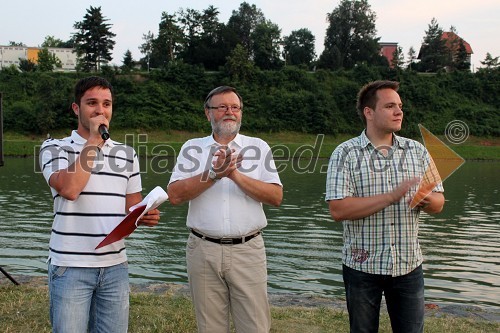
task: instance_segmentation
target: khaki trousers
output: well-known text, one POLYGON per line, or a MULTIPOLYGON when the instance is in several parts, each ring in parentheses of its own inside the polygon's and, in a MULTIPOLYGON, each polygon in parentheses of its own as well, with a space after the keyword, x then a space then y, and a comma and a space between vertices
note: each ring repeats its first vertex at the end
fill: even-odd
POLYGON ((221 245, 207 241, 190 234, 187 244, 187 270, 191 295, 195 309, 198 332, 203 333, 219 333, 230 332, 230 314, 237 333, 269 333, 271 324, 270 309, 267 294, 267 273, 265 247, 262 234, 245 243, 236 245, 221 245))

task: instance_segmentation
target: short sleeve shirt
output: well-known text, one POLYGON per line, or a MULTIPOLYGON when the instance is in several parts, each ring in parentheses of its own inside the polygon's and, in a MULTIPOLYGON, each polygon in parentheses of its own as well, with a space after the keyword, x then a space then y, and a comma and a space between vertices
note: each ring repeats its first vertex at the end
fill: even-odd
MULTIPOLYGON (((433 192, 444 192, 441 180, 426 148, 416 141, 394 135, 393 145, 386 157, 375 148, 364 133, 359 136, 343 143, 334 150, 329 163, 326 185, 326 201, 343 199, 347 197, 368 197, 390 192, 402 182, 415 177, 438 183, 433 192)), ((354 269, 373 274, 398 276, 407 274, 420 265, 423 261, 418 235, 420 208, 410 209, 409 203, 419 187, 415 185, 401 200, 370 216, 361 219, 343 221, 343 237, 344 241, 342 259, 345 265, 354 269)))
MULTIPOLYGON (((261 203, 246 195, 230 178, 224 177, 194 199, 190 200, 187 221, 188 228, 193 228, 206 235, 219 238, 244 236, 261 229, 267 226, 267 220, 261 203)), ((276 168, 271 150, 267 143, 258 138, 238 134, 228 145, 231 149, 235 149, 235 153, 243 155, 242 163, 238 170, 247 176, 264 182, 282 185, 276 168)), ((210 136, 198 138, 187 141, 182 147, 170 179, 169 184, 179 180, 190 178, 203 172, 211 167, 214 152, 219 149, 219 144, 210 136)))
MULTIPOLYGON (((118 264, 127 260, 124 241, 122 240, 96 250, 95 248, 118 224, 126 214, 126 194, 141 192, 142 189, 138 159, 134 149, 114 141, 107 140, 100 152, 92 170, 88 182, 76 200, 72 201, 66 199, 59 195, 55 189, 51 188, 54 204, 54 218, 52 226, 49 248, 49 257, 52 264, 60 266, 79 267, 106 267, 118 264)), ((63 139, 49 139, 44 142, 40 150, 40 166, 47 183, 54 172, 68 168, 77 158, 80 154, 86 141, 74 130, 71 136, 63 139)))

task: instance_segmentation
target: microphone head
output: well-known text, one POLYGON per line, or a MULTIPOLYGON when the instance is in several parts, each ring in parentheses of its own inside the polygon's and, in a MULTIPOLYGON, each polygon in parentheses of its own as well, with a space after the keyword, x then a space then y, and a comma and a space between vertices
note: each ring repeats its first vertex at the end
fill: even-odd
POLYGON ((107 125, 101 124, 98 129, 102 139, 106 141, 106 140, 110 138, 110 135, 106 126, 107 125))

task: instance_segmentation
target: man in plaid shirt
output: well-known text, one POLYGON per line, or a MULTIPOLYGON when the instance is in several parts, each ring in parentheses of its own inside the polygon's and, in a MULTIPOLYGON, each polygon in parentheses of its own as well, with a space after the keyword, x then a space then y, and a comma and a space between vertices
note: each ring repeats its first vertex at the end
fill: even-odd
POLYGON ((391 81, 376 81, 363 86, 358 95, 357 110, 366 127, 361 135, 339 145, 332 154, 329 165, 326 186, 326 200, 329 204, 329 209, 334 221, 343 221, 343 277, 351 332, 378 332, 381 298, 384 293, 393 332, 423 332, 424 314, 424 285, 422 269, 422 255, 418 239, 418 221, 421 210, 431 214, 440 212, 444 204, 443 187, 429 153, 423 145, 416 141, 397 136, 393 133, 400 130, 403 118, 402 102, 398 93, 399 83, 391 81), (408 204, 416 193, 420 180, 432 184, 433 190, 412 210, 408 204))

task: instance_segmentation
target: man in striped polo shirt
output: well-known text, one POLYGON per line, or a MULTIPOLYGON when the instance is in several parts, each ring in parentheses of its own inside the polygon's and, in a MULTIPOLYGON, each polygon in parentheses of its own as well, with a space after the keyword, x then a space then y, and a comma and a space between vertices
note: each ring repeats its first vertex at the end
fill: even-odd
POLYGON ((402 103, 398 93, 399 83, 391 81, 376 81, 363 86, 358 95, 357 110, 366 127, 361 135, 339 145, 332 154, 329 165, 326 184, 326 200, 329 204, 330 213, 335 221, 343 221, 343 277, 351 332, 378 332, 381 298, 384 293, 393 332, 423 332, 424 310, 424 285, 422 269, 422 254, 418 239, 418 224, 420 212, 439 213, 444 205, 443 187, 437 174, 431 174, 437 184, 432 191, 415 209, 411 209, 409 203, 416 191, 420 179, 428 177, 433 165, 428 152, 423 145, 415 141, 395 135, 401 128, 403 117, 402 103))
MULTIPOLYGON (((99 127, 103 125, 108 127, 112 116, 113 92, 111 84, 101 77, 86 77, 75 85, 75 100, 71 107, 78 118, 78 126, 69 137, 59 140, 50 138, 44 142, 40 151, 40 163, 43 174, 50 187, 54 202, 54 219, 50 238, 48 268, 50 303, 50 316, 53 332, 128 332, 129 292, 128 267, 124 241, 122 240, 96 250, 96 246, 113 230, 124 217, 128 209, 142 200, 142 188, 137 156, 133 148, 102 137, 99 127)), ((159 220, 159 211, 155 209, 149 212, 139 221, 142 225, 155 226, 159 220)))

